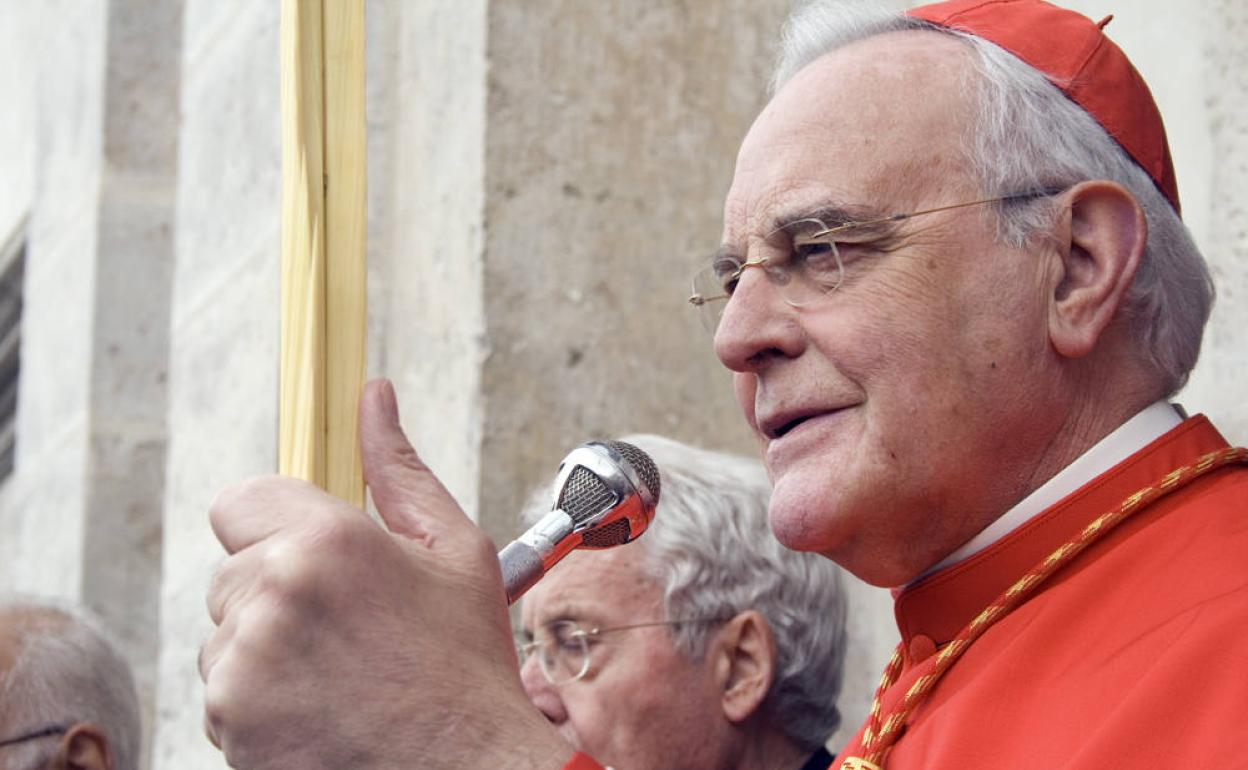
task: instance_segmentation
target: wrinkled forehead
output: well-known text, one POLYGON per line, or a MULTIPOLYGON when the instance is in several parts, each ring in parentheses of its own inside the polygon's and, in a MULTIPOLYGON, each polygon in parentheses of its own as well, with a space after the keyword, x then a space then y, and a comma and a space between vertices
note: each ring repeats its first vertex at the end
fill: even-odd
MULTIPOLYGON (((575 551, 567 556, 523 597, 521 607, 522 625, 528 629, 557 619, 571 619, 588 622, 606 622, 616 616, 631 618, 635 615, 651 615, 661 607, 662 593, 659 584, 651 579, 644 566, 645 553, 638 542, 606 550, 575 551)), ((648 616, 640 619, 646 621, 656 619, 648 616)))
POLYGON ((741 145, 731 189, 725 204, 725 237, 727 243, 767 228, 771 220, 784 217, 788 210, 823 204, 881 206, 894 212, 947 193, 949 197, 975 188, 962 149, 971 118, 972 60, 968 47, 948 35, 928 30, 888 33, 850 44, 809 63, 784 85, 758 117, 741 145))

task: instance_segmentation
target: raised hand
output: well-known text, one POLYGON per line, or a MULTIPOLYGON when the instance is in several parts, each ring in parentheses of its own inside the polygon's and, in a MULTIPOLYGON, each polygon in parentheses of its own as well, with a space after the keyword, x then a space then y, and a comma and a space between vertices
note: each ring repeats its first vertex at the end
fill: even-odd
POLYGON ((200 672, 205 684, 205 730, 233 767, 244 769, 293 768, 559 768, 572 753, 525 697, 518 674, 494 543, 468 519, 401 433, 393 388, 388 381, 368 382, 361 399, 360 420, 364 472, 384 528, 360 510, 304 482, 281 476, 258 477, 220 492, 209 513, 213 529, 229 555, 208 590, 208 609, 217 629, 201 650, 200 672))

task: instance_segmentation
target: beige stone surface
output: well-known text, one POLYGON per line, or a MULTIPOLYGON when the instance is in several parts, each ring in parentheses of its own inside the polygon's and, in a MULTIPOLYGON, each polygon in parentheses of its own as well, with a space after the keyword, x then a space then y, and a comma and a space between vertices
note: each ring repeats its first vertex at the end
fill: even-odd
POLYGON ((159 618, 166 441, 167 386, 178 126, 178 95, 181 52, 181 4, 143 0, 111 0, 106 24, 102 167, 98 205, 98 228, 92 305, 88 459, 84 505, 82 603, 100 615, 125 646, 135 671, 146 730, 152 732, 157 687, 157 662, 161 646, 159 618))
POLYGON ((169 432, 165 490, 158 709, 152 754, 154 768, 222 768, 225 762, 202 733, 202 688, 195 663, 198 649, 212 628, 203 606, 209 576, 225 555, 208 528, 207 510, 217 490, 230 483, 276 470, 280 154, 278 84, 278 4, 192 0, 184 4, 175 251, 170 329, 169 432))
POLYGON ((1218 296, 1202 350, 1202 357, 1182 398, 1191 410, 1208 411, 1233 443, 1248 444, 1248 404, 1243 383, 1248 382, 1248 344, 1244 341, 1248 323, 1248 43, 1248 4, 1234 0, 1205 0, 1198 16, 1203 42, 1200 48, 1201 75, 1195 81, 1204 83, 1202 105, 1212 161, 1211 174, 1203 181, 1210 193, 1208 215, 1211 225, 1202 244, 1213 270, 1218 296))
POLYGON ((775 34, 788 2, 728 2, 699 5, 665 2, 531 4, 518 0, 490 5, 491 68, 487 138, 485 277, 488 353, 483 369, 483 391, 488 403, 483 437, 482 522, 499 533, 532 484, 549 476, 567 449, 585 440, 641 431, 664 433, 690 441, 748 451, 752 448, 730 397, 727 374, 714 359, 709 341, 686 302, 692 269, 718 245, 722 200, 731 176, 736 147, 763 101, 775 34))
POLYGON ((221 279, 222 289, 214 300, 179 318, 172 337, 171 379, 170 434, 165 498, 164 561, 161 600, 161 645, 157 723, 153 756, 157 768, 220 768, 224 762, 202 735, 202 688, 196 666, 197 651, 212 629, 204 604, 210 573, 219 566, 225 555, 210 532, 206 513, 218 489, 251 476, 271 472, 276 468, 276 398, 277 378, 277 343, 274 302, 277 290, 277 265, 274 253, 232 266, 221 279))
POLYGON ((31 36, 34 14, 27 3, 0 3, 0 94, 4 95, 6 108, 0 111, 0 175, 4 182, 0 187, 0 249, 5 241, 16 234, 29 210, 32 196, 35 164, 35 84, 33 76, 31 36))
POLYGON ((0 202, 5 240, 23 219, 27 247, 15 471, 0 490, 0 587, 79 600, 83 573, 83 525, 91 351, 92 296, 98 215, 95 204, 101 169, 104 3, 82 2, 68 15, 64 1, 39 4, 4 4, 1 13, 8 48, 2 84, 11 89, 15 106, 28 112, 3 119, 5 144, 0 145, 0 202))
MULTIPOLYGON (((487 62, 484 0, 439 0, 417 4, 400 2, 371 11, 390 14, 390 61, 371 63, 370 76, 390 84, 388 123, 382 123, 380 149, 392 162, 369 182, 392 216, 370 248, 375 303, 370 312, 377 344, 370 352, 371 371, 394 379, 404 425, 417 449, 468 513, 475 517, 479 508, 483 401, 480 366, 486 350, 483 262, 487 62)), ((380 98, 372 98, 373 109, 381 109, 380 98)))
MULTIPOLYGON (((776 33, 790 0, 645 0, 589 3, 576 0, 368 0, 369 136, 370 372, 395 379, 406 429, 464 507, 501 542, 514 533, 513 512, 532 485, 547 479, 567 449, 588 439, 650 430, 711 447, 753 452, 722 371, 685 301, 688 274, 716 243, 736 146, 762 101, 776 33)), ((116 628, 154 701, 153 768, 223 768, 222 758, 201 736, 197 647, 210 629, 202 601, 208 576, 222 557, 204 515, 217 488, 275 466, 280 152, 278 127, 277 4, 244 0, 0 1, 0 242, 23 223, 29 238, 16 474, 0 483, 0 590, 38 591, 89 602, 116 628)), ((1207 411, 1240 444, 1248 440, 1248 415, 1242 396, 1248 360, 1242 334, 1248 320, 1248 7, 1237 0, 1068 1, 1093 18, 1118 13, 1109 30, 1149 79, 1169 127, 1187 223, 1210 259, 1220 291, 1201 362, 1181 399, 1192 411, 1207 411)), ((895 633, 886 592, 858 585, 853 590, 845 721, 856 728, 895 633)))

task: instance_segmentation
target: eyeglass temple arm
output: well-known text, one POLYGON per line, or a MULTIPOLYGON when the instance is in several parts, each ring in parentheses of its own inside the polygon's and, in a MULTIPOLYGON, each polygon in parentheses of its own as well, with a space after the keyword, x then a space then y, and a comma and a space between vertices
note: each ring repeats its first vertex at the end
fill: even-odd
POLYGON ((1049 188, 1040 190, 995 197, 949 205, 908 213, 897 213, 876 219, 848 222, 811 234, 811 238, 820 237, 847 229, 864 226, 904 220, 913 217, 927 214, 973 206, 1006 201, 1049 196, 1059 193, 1064 188, 1049 188))
POLYGON ((12 745, 29 741, 48 736, 62 734, 68 732, 70 726, 58 725, 52 725, 27 734, 0 741, 0 747, 12 745))

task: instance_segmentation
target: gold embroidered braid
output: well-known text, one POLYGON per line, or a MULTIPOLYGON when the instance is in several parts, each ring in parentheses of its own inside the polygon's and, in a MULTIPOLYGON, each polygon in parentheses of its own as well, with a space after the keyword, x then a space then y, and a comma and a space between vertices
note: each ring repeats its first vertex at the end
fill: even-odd
POLYGON ((937 655, 931 671, 917 679, 889 716, 881 723, 881 706, 884 694, 898 679, 902 667, 903 643, 898 645, 877 688, 862 740, 865 758, 847 757, 840 766, 841 770, 882 770, 885 757, 897 739, 907 719, 932 690, 943 675, 970 645, 994 623, 1018 606, 1045 580, 1071 561, 1087 547, 1098 540, 1131 515, 1159 498, 1214 469, 1233 463, 1248 463, 1248 448, 1227 448, 1204 455, 1195 462, 1167 473, 1157 483, 1133 493, 1118 506, 1095 519, 1073 538, 1059 547, 1002 594, 966 626, 937 655))

